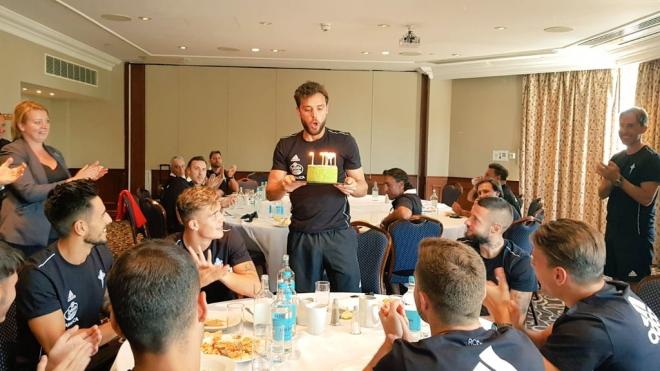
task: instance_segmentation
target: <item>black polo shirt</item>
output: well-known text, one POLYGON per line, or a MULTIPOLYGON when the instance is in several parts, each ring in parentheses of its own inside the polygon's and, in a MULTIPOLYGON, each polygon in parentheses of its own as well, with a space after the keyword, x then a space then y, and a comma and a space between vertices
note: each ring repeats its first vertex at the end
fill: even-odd
POLYGON ((486 330, 482 328, 469 331, 453 331, 421 340, 417 342, 408 342, 404 340, 395 340, 392 350, 379 361, 373 370, 446 370, 450 371, 461 370, 486 370, 511 369, 535 371, 540 371, 544 370, 543 360, 538 350, 526 335, 510 327, 505 327, 497 330, 486 330))
MULTIPOLYGON (((348 133, 326 128, 325 133, 322 138, 312 142, 305 142, 302 131, 285 138, 280 139, 274 151, 272 170, 281 170, 293 175, 300 181, 306 181, 307 166, 311 160, 308 153, 315 152, 315 164, 320 161, 320 152, 335 152, 338 171, 338 182, 343 183, 346 176, 346 170, 353 170, 361 168, 361 164, 358 146, 354 138, 348 133)), ((292 207, 292 214, 290 230, 299 232, 314 233, 332 230, 345 229, 350 227, 350 211, 347 197, 333 185, 323 184, 309 184, 295 190, 290 195, 292 207)))
POLYGON ((626 283, 615 281, 605 283, 603 288, 591 296, 578 302, 555 321, 552 332, 540 351, 550 362, 561 370, 656 370, 660 368, 660 323, 657 316, 632 292, 626 283))
POLYGON ((401 206, 408 208, 412 213, 412 215, 422 215, 422 203, 420 197, 415 193, 403 193, 392 201, 392 209, 394 210, 401 206))
MULTIPOLYGON (((240 234, 231 230, 224 233, 224 237, 212 241, 208 248, 211 252, 211 258, 214 265, 229 264, 231 267, 252 260, 248 252, 245 241, 240 234)), ((232 300, 236 298, 234 293, 220 281, 215 281, 201 289, 206 293, 206 299, 208 303, 232 300)), ((176 237, 177 241, 177 245, 187 250, 183 242, 182 235, 178 234, 176 237)))

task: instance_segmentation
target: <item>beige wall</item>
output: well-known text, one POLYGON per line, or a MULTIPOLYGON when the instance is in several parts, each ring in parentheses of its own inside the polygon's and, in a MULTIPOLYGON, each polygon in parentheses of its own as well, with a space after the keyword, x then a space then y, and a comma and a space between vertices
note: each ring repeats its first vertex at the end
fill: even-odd
MULTIPOLYGON (((6 33, 0 31, 0 46, 2 46, 2 55, 0 59, 0 112, 13 112, 13 108, 22 98, 21 83, 32 84, 66 93, 67 99, 39 99, 51 110, 51 132, 47 143, 62 151, 69 167, 79 167, 90 161, 99 160, 104 165, 111 168, 124 168, 123 143, 123 65, 118 65, 111 72, 81 62, 68 56, 40 46, 6 33), (44 53, 47 53, 98 70, 99 87, 93 87, 59 78, 45 75, 44 70, 44 53)), ((11 137, 8 129, 7 138, 11 137)))
POLYGON ((271 168, 273 149, 279 138, 301 130, 301 124, 295 110, 294 91, 304 81, 313 80, 324 84, 330 96, 327 127, 351 132, 359 146, 365 173, 379 172, 388 167, 399 166, 413 174, 417 172, 419 112, 419 76, 415 73, 386 72, 233 68, 217 67, 182 67, 153 65, 146 68, 146 165, 148 169, 157 169, 159 164, 168 162, 173 155, 180 154, 188 160, 193 155, 207 156, 211 149, 221 149, 226 164, 237 164, 239 169, 265 171, 271 168))
POLYGON ((497 77, 454 80, 452 84, 450 149, 449 154, 449 176, 460 177, 471 177, 485 173, 488 163, 492 162, 492 150, 508 150, 516 153, 516 159, 501 163, 508 168, 511 180, 519 180, 519 156, 521 132, 522 104, 522 78, 518 76, 497 77))
POLYGON ((452 80, 431 80, 430 86, 429 107, 429 120, 428 139, 427 146, 428 150, 427 165, 427 176, 447 176, 449 172, 450 139, 451 125, 452 85, 452 80))

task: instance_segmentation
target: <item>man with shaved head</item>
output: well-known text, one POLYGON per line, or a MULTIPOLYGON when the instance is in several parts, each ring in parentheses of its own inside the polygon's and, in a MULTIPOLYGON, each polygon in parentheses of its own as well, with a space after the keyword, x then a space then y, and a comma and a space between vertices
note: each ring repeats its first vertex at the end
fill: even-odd
POLYGON ((470 216, 466 222, 466 237, 463 242, 473 247, 481 256, 485 263, 488 280, 497 283, 495 276, 495 269, 499 267, 503 268, 510 287, 511 298, 515 301, 522 314, 526 313, 532 294, 537 288, 537 281, 532 267, 530 263, 530 255, 526 253, 511 241, 503 238, 503 234, 512 223, 513 219, 511 205, 505 200, 498 197, 487 197, 480 199, 473 205, 470 216))

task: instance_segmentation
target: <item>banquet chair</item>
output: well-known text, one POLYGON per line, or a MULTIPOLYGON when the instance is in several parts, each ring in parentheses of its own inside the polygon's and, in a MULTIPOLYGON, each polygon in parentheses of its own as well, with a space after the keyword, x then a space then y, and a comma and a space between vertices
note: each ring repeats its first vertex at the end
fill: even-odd
POLYGON ((10 306, 7 312, 4 322, 0 323, 0 371, 10 371, 15 369, 15 359, 17 343, 17 325, 16 312, 17 314, 16 302, 14 301, 10 306))
POLYGON ((146 219, 139 208, 134 196, 127 190, 120 191, 119 202, 123 205, 118 205, 117 221, 127 218, 131 227, 133 242, 137 244, 138 234, 142 233, 145 238, 150 238, 146 226, 146 219), (119 209, 120 206, 125 212, 123 216, 119 209), (137 208, 137 211, 134 207, 134 204, 137 208))
POLYGON ((424 216, 414 216, 408 220, 399 220, 389 225, 388 231, 391 236, 393 246, 388 275, 388 282, 392 291, 396 293, 400 284, 407 284, 409 276, 413 275, 417 261, 419 244, 424 238, 431 237, 442 237, 443 226, 440 221, 424 216))
POLYGON ((541 221, 533 217, 528 217, 515 221, 505 232, 503 236, 506 239, 510 240, 528 254, 532 254, 532 246, 530 240, 531 234, 537 230, 541 226, 541 221))
POLYGON ((150 238, 165 238, 167 235, 166 211, 160 203, 150 198, 139 198, 139 206, 147 221, 145 228, 150 238))
POLYGON ((390 235, 384 230, 365 222, 355 221, 350 224, 356 231, 358 235, 358 250, 357 252, 361 278, 361 289, 363 293, 386 294, 386 289, 384 283, 384 277, 386 264, 390 253, 392 243, 390 235))
POLYGON ((255 180, 247 178, 243 178, 237 181, 240 189, 241 187, 244 191, 249 190, 255 190, 257 189, 259 184, 255 180))
POLYGON ((636 288, 636 293, 648 307, 652 309, 654 313, 658 316, 660 316, 660 274, 658 274, 645 277, 640 281, 636 288))
POLYGON ((443 188, 442 193, 441 202, 446 205, 451 206, 457 201, 463 192, 463 189, 461 185, 457 183, 453 184, 448 184, 443 188))

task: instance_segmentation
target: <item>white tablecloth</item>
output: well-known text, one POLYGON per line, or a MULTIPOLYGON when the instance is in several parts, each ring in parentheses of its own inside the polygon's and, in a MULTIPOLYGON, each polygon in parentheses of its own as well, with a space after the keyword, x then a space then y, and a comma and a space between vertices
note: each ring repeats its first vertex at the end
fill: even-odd
MULTIPOLYGON (((263 212, 250 223, 241 220, 240 216, 254 211, 254 208, 244 207, 236 207, 229 210, 230 216, 225 216, 225 224, 234 228, 240 228, 250 239, 247 245, 255 245, 265 256, 268 268, 268 274, 270 278, 270 291, 276 291, 276 282, 277 274, 281 266, 281 258, 286 253, 287 245, 288 228, 278 226, 263 212)), ((382 220, 391 210, 391 201, 385 202, 385 195, 380 195, 375 201, 370 194, 361 198, 349 197, 351 221, 365 221, 373 225, 378 226, 382 220)), ((424 212, 423 215, 438 219, 443 225, 443 237, 455 240, 464 236, 465 230, 465 218, 451 218, 447 216, 453 212, 449 206, 439 203, 436 212, 424 212)), ((290 210, 290 202, 287 195, 282 201, 285 210, 290 210)), ((424 210, 432 209, 430 201, 423 200, 424 210)), ((259 209, 267 211, 268 200, 259 209)))
MULTIPOLYGON (((384 340, 384 333, 381 327, 371 328, 362 327, 360 335, 351 335, 350 320, 341 320, 339 326, 333 326, 327 325, 323 334, 319 335, 312 335, 307 332, 305 326, 297 326, 297 333, 294 346, 297 350, 298 359, 288 360, 280 364, 273 364, 272 370, 362 370, 371 359, 384 340)), ((133 357, 130 347, 127 342, 121 347, 111 371, 125 371, 133 366, 133 357)), ((347 308, 358 303, 358 299, 349 297, 356 294, 342 293, 331 293, 331 299, 340 298, 340 307, 347 308)), ((236 364, 236 370, 251 370, 250 362, 236 364)), ((242 299, 231 302, 239 302, 252 307, 253 299, 242 299)), ((484 319, 480 319, 482 326, 488 330, 493 323, 484 319)), ((209 304, 209 311, 224 305, 228 302, 209 304)), ((251 333, 251 327, 247 322, 244 327, 245 333, 251 333)), ((313 294, 299 294, 298 298, 313 297, 313 294)), ((328 324, 331 318, 328 314, 328 324)), ((378 295, 379 298, 386 297, 378 295)))

